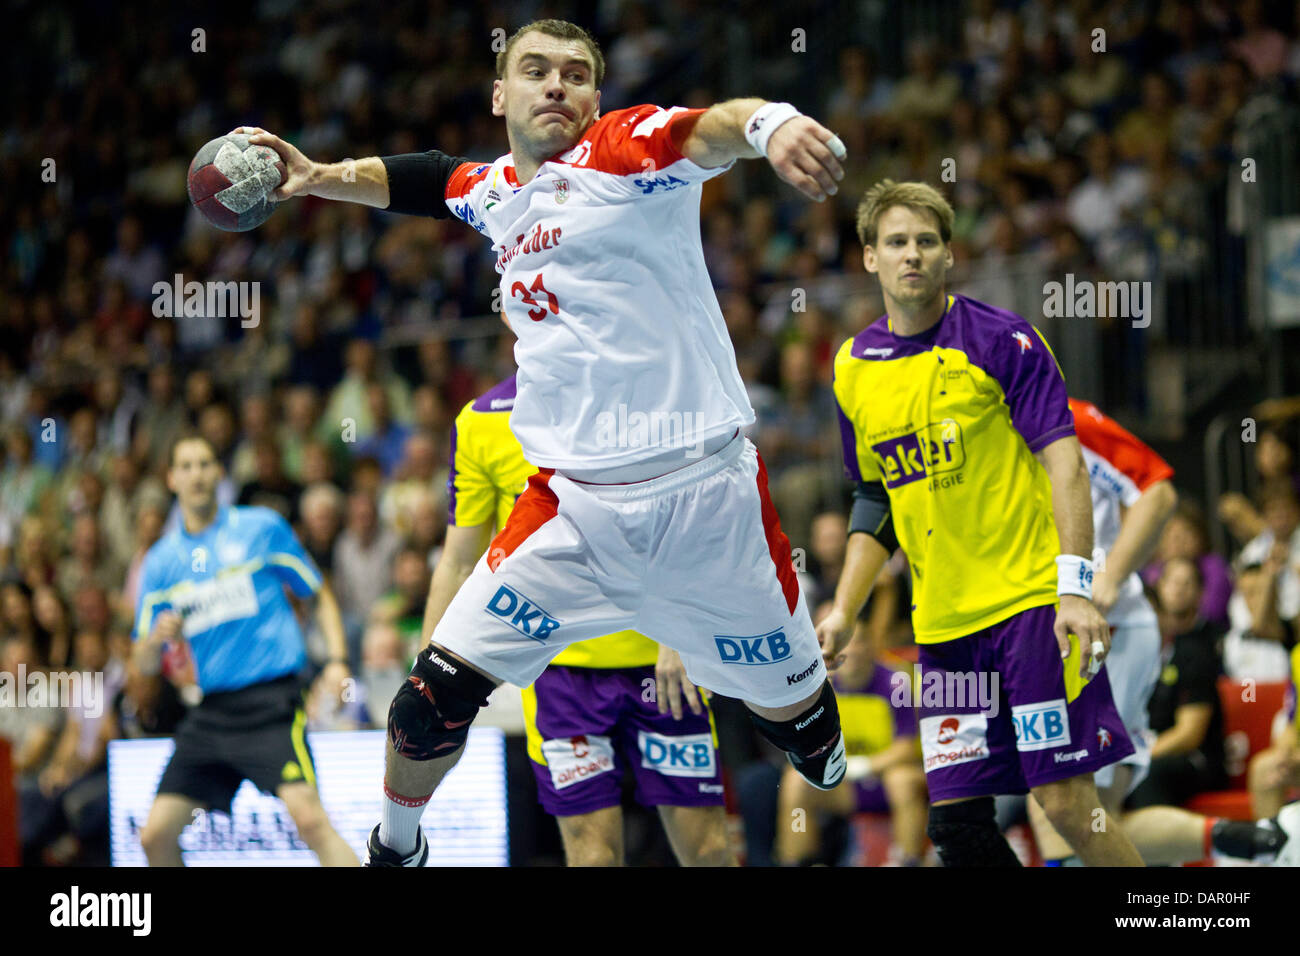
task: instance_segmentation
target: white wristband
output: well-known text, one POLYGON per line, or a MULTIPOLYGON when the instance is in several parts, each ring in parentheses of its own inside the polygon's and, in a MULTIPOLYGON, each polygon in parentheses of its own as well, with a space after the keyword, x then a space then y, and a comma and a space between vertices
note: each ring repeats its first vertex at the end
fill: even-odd
POLYGON ((1067 595, 1076 595, 1091 600, 1093 583, 1093 563, 1084 557, 1070 554, 1056 556, 1058 572, 1058 596, 1067 595))
POLYGON ((776 129, 786 121, 802 114, 790 103, 780 102, 778 103, 766 103, 751 114, 745 126, 745 136, 750 145, 766 158, 768 142, 776 129))

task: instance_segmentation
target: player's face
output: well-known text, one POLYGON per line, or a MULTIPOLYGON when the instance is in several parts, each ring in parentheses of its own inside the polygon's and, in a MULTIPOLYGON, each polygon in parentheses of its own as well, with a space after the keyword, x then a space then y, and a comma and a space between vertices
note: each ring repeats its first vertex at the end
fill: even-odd
POLYGON ((562 39, 531 31, 521 37, 512 49, 503 79, 493 81, 492 115, 505 117, 512 149, 522 149, 539 159, 564 151, 575 144, 598 115, 600 94, 595 85, 594 65, 586 45, 578 41, 562 39))
POLYGON ((938 224, 932 215, 906 206, 895 206, 883 212, 878 224, 876 244, 864 247, 864 265, 868 272, 878 274, 885 295, 902 304, 914 306, 924 305, 943 293, 948 269, 953 265, 953 255, 940 236, 938 224))
POLYGON ((205 441, 184 441, 176 448, 172 466, 168 473, 168 486, 179 498, 182 508, 206 510, 215 500, 216 488, 221 476, 221 467, 205 441))

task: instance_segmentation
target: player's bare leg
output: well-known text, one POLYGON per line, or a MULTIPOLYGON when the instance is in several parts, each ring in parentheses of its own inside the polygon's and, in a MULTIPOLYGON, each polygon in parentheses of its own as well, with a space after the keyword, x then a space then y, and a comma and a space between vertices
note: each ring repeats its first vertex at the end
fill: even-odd
POLYGON ((356 854, 333 827, 321 803, 317 789, 307 782, 295 782, 283 785, 277 789, 277 795, 285 805, 302 839, 317 856, 322 866, 331 867, 355 867, 361 865, 356 854))
POLYGON ((1285 803, 1288 786, 1300 786, 1300 766, 1288 750, 1274 745, 1258 753, 1250 761, 1247 778, 1248 789, 1251 795, 1253 815, 1259 820, 1276 816, 1285 803))
POLYGON ((189 797, 177 794, 159 794, 155 800, 140 835, 142 845, 150 866, 184 866, 178 839, 185 828, 195 820, 195 811, 203 809, 203 805, 189 797))
POLYGON ((889 802, 893 842, 905 860, 918 861, 922 858, 928 818, 928 793, 923 768, 913 765, 896 765, 883 771, 880 778, 889 802))
POLYGON ((725 809, 721 806, 658 806, 659 815, 675 855, 682 866, 737 866, 738 862, 730 843, 725 809))
POLYGON ((778 794, 778 806, 775 854, 778 863, 787 866, 798 865, 819 855, 822 847, 819 814, 829 813, 844 817, 851 816, 855 809, 854 792, 848 785, 824 792, 808 783, 792 768, 787 768, 782 777, 778 794))
POLYGON ((624 866, 623 819, 621 808, 614 806, 582 814, 555 817, 559 826, 568 866, 624 866))
POLYGON ((1110 816, 1102 805, 1090 773, 1033 787, 1032 793, 1054 828, 1066 841, 1086 866, 1143 866, 1142 858, 1120 825, 1120 821, 1110 816))
POLYGON ((422 866, 427 858, 427 846, 418 823, 436 787, 461 758, 471 722, 499 680, 431 641, 417 658, 410 676, 395 696, 389 712, 382 821, 370 836, 367 865, 422 866))

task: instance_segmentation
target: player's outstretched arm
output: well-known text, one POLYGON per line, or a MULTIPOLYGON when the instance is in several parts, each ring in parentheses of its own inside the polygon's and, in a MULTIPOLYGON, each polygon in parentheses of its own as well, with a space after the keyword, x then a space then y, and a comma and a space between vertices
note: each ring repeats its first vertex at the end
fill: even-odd
POLYGON ((847 154, 838 137, 811 118, 803 115, 788 104, 767 102, 757 98, 743 98, 716 104, 703 113, 683 142, 681 153, 705 169, 721 166, 739 158, 767 157, 780 177, 811 198, 819 202, 838 191, 837 182, 845 176, 840 162, 847 154))
POLYGON ((257 127, 239 127, 232 132, 248 134, 250 144, 263 145, 275 150, 285 164, 286 179, 270 196, 278 202, 297 196, 313 195, 323 198, 357 203, 386 209, 390 201, 389 186, 386 168, 379 156, 330 164, 314 162, 294 146, 274 134, 257 127))

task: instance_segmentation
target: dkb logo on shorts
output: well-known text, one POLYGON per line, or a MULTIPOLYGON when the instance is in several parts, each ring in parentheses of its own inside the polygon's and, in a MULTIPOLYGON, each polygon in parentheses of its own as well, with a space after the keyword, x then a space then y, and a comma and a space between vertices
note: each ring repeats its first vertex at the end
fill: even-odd
POLYGON ((637 741, 642 755, 642 766, 668 776, 710 778, 715 775, 716 767, 711 735, 707 733, 672 737, 640 730, 637 741))
POLYGON ((526 637, 542 643, 559 627, 561 622, 550 616, 534 602, 503 583, 486 606, 487 612, 497 617, 526 637))
POLYGON ((722 662, 746 665, 760 665, 774 663, 788 659, 793 652, 782 629, 771 633, 754 637, 729 636, 715 635, 715 640, 722 662))
POLYGON ((1071 741, 1066 703, 1060 698, 1030 705, 1013 706, 1011 710, 1017 749, 1022 752, 1044 750, 1069 745, 1071 741))

